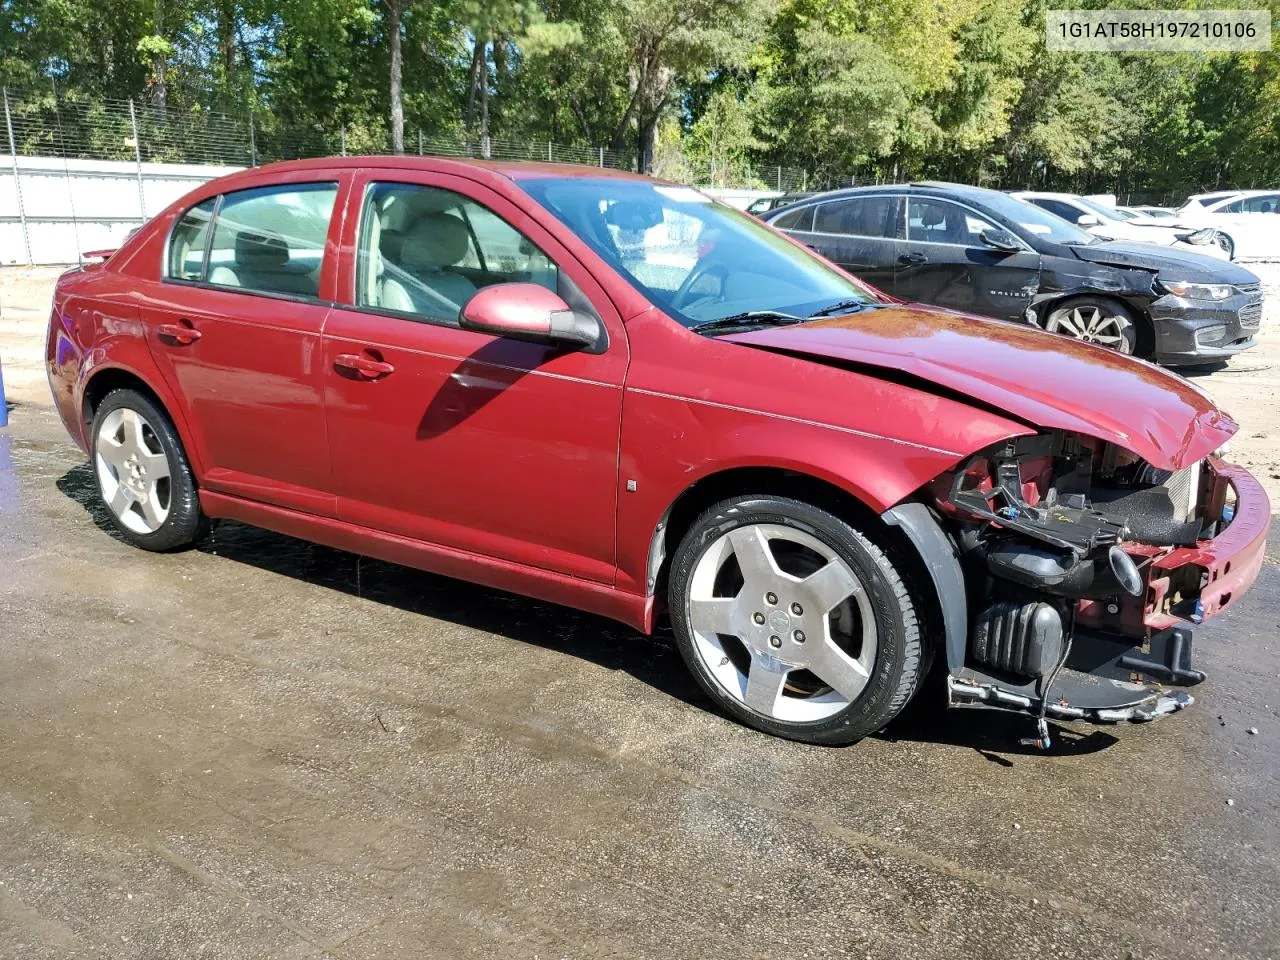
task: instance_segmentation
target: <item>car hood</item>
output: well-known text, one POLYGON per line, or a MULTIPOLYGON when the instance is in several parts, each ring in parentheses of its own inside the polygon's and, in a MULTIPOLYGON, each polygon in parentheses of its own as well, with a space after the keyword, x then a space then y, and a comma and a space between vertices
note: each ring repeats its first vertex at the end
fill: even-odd
POLYGON ((1217 450, 1238 429, 1234 421, 1187 381, 1149 363, 1039 329, 918 305, 889 305, 837 317, 725 336, 720 339, 855 369, 993 409, 1037 428, 1070 430, 1111 442, 1135 453, 1159 469, 1176 470, 1217 450))
POLYGON ((1121 267, 1148 269, 1166 278, 1190 282, 1223 283, 1239 285, 1257 283, 1257 276, 1237 265, 1183 248, 1153 245, 1134 241, 1107 241, 1101 243, 1069 246, 1077 258, 1090 262, 1121 267))

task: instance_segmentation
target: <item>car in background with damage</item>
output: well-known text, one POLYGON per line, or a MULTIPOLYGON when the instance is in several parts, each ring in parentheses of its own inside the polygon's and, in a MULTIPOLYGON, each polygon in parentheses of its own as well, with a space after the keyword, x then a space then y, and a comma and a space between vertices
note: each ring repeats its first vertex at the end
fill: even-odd
POLYGON ((917 183, 906 185, 855 188, 823 194, 764 216, 766 221, 855 275, 896 297, 1031 325, 1172 366, 1202 365, 1221 361, 1254 346, 1264 310, 1260 280, 1245 268, 1183 249, 1122 241, 1105 241, 1047 211, 999 191, 947 183, 917 183))
POLYGON ((1224 242, 1235 258, 1244 260, 1255 259, 1271 260, 1280 259, 1280 190, 1251 190, 1225 191, 1191 196, 1178 211, 1178 216, 1185 222, 1215 229, 1224 238, 1224 242))
MULTIPOLYGON (((1190 383, 1150 364, 1076 340, 964 313, 890 299, 754 218, 686 187, 593 168, 393 156, 296 161, 248 170, 204 184, 158 215, 103 262, 66 272, 55 285, 45 360, 56 406, 72 438, 86 453, 115 534, 144 550, 171 551, 197 544, 212 520, 227 519, 608 616, 647 633, 669 619, 680 653, 707 696, 732 717, 772 734, 818 744, 847 744, 881 729, 923 688, 932 663, 944 677, 948 704, 1016 710, 1036 720, 1036 743, 1048 744, 1048 720, 1145 721, 1189 705, 1197 670, 1189 626, 1240 603, 1263 563, 1271 510, 1261 484, 1219 454, 1237 425, 1190 383)), ((466 644, 429 654, 469 670, 466 644)), ((984 219, 993 249, 1023 247, 984 219)))
POLYGON ((1011 195, 1040 207, 1105 240, 1126 240, 1178 248, 1225 260, 1231 259, 1227 238, 1218 234, 1212 227, 1196 227, 1183 224, 1180 220, 1162 221, 1150 216, 1121 209, 1094 198, 1065 193, 1026 191, 1012 191, 1011 195))

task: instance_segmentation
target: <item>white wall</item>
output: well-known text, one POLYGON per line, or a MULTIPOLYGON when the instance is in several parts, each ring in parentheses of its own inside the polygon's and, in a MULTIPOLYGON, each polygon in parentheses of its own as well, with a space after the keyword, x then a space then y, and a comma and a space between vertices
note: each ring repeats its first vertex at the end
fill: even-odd
POLYGON ((716 187, 698 187, 702 192, 729 205, 741 210, 745 210, 757 199, 774 197, 782 195, 779 191, 724 188, 716 187))
POLYGON ((239 167, 152 163, 138 164, 126 161, 64 160, 59 158, 18 156, 16 183, 13 156, 0 153, 0 264, 53 264, 76 263, 83 251, 117 247, 130 231, 199 184, 236 171, 239 167), (19 191, 26 222, 25 238, 19 210, 19 191))

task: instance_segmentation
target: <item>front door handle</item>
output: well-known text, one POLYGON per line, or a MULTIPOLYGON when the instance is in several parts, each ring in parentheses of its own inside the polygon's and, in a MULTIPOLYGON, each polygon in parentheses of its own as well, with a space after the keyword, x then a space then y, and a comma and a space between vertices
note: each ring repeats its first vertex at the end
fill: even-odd
POLYGON ((184 320, 174 323, 161 324, 157 329, 157 333, 162 340, 177 345, 189 345, 200 339, 202 335, 201 331, 194 328, 189 320, 184 320))
POLYGON ((393 373, 396 368, 391 363, 356 354, 342 354, 335 357, 334 362, 335 369, 348 372, 362 379, 373 380, 379 379, 393 373))
POLYGON ((900 264, 922 264, 928 262, 928 258, 924 253, 918 252, 912 252, 900 255, 897 259, 900 264))

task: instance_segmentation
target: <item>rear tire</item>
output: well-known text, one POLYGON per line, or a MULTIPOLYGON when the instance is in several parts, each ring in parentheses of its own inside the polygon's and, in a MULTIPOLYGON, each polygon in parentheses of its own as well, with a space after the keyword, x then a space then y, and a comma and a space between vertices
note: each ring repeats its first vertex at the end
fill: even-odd
POLYGON ((739 496, 714 505, 694 522, 673 557, 668 589, 673 631, 683 658, 700 686, 724 711, 749 726, 780 737, 820 745, 848 745, 881 729, 908 704, 923 675, 925 660, 916 602, 898 567, 883 548, 841 518, 801 501, 775 496, 739 496))
POLYGON ((165 552, 189 547, 203 536, 208 526, 201 509, 192 472, 180 440, 167 414, 148 396, 129 388, 111 391, 96 408, 90 431, 92 464, 100 495, 116 530, 129 543, 150 551, 165 552))

